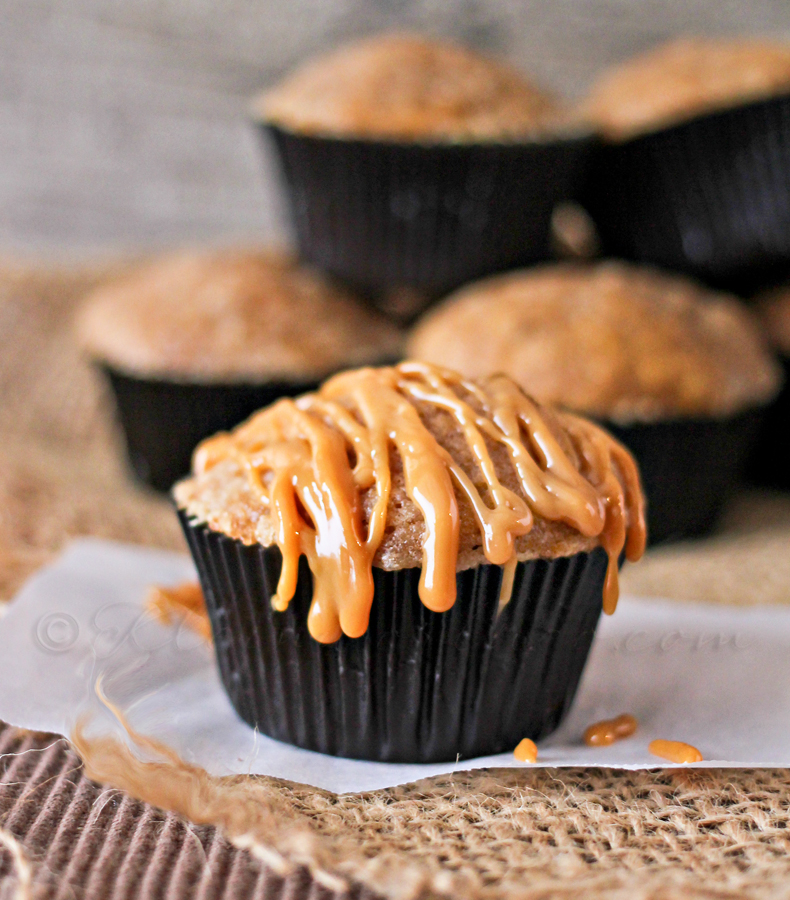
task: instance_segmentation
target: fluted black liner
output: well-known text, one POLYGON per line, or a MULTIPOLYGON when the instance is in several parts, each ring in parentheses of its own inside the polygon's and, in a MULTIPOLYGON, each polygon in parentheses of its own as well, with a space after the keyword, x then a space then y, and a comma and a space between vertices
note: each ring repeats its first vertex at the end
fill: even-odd
POLYGON ((167 491, 175 481, 189 473, 192 451, 201 440, 219 431, 228 429, 238 424, 256 411, 283 396, 299 394, 317 388, 316 382, 302 384, 279 382, 259 384, 202 384, 137 377, 103 366, 115 396, 118 414, 124 435, 129 461, 134 472, 141 481, 159 490, 167 491))
POLYGON ((431 300, 466 282, 504 269, 550 258, 550 216, 555 203, 570 197, 578 186, 592 141, 589 137, 520 144, 422 144, 343 139, 300 135, 269 125, 260 126, 273 137, 282 168, 300 251, 307 259, 353 285, 386 312, 402 319, 415 315, 431 300), (400 290, 397 309, 392 294, 400 290))
POLYGON ((761 426, 758 440, 750 459, 748 475, 751 482, 760 486, 790 489, 790 356, 782 359, 785 378, 783 388, 772 405, 767 410, 761 426))
POLYGON ((569 708, 580 679, 602 607, 602 589, 608 557, 600 550, 565 558, 519 563, 510 603, 497 615, 502 568, 489 565, 457 573, 458 598, 451 610, 441 614, 430 612, 418 598, 419 568, 388 572, 374 568, 375 597, 367 634, 355 640, 344 636, 329 646, 315 641, 307 631, 307 617, 312 595, 312 577, 305 560, 301 559, 297 591, 286 612, 274 612, 270 603, 281 569, 281 554, 276 547, 249 546, 190 521, 182 511, 179 515, 196 564, 211 620, 220 675, 233 705, 243 719, 271 737, 308 749, 351 758, 406 762, 445 761, 513 750, 524 736, 539 740, 556 728, 569 708))
POLYGON ((589 168, 585 202, 597 224, 606 253, 657 265, 691 274, 717 286, 746 291, 781 278, 790 272, 790 96, 781 96, 710 114, 618 144, 599 145, 589 168))
POLYGON ((606 428, 630 450, 638 463, 647 504, 648 539, 651 544, 705 535, 714 528, 726 502, 741 479, 750 453, 754 445, 765 410, 758 408, 727 418, 680 419, 620 426, 607 421, 606 428))

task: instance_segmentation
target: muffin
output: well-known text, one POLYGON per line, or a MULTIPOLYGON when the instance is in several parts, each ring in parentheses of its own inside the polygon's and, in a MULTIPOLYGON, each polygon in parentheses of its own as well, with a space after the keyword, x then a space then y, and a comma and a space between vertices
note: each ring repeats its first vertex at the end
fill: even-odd
POLYGON ((760 431, 760 436, 749 466, 751 480, 760 485, 790 489, 790 474, 788 462, 790 458, 790 287, 784 286, 765 293, 756 299, 755 308, 766 336, 779 356, 785 375, 783 388, 767 412, 760 431))
POLYGON ((232 431, 203 442, 195 453, 192 476, 175 486, 174 495, 206 598, 222 680, 239 716, 267 735, 310 749, 348 757, 407 762, 451 760, 510 750, 525 736, 538 740, 556 727, 573 699, 601 609, 614 610, 619 558, 638 559, 644 547, 644 520, 638 474, 630 454, 597 426, 580 418, 540 407, 504 376, 469 382, 452 372, 421 363, 403 363, 395 367, 362 369, 336 375, 314 393, 278 401, 232 431))
POLYGON ((458 46, 411 35, 389 34, 345 46, 304 66, 254 102, 254 115, 274 141, 280 159, 301 253, 324 269, 351 282, 391 315, 407 319, 435 297, 470 279, 515 265, 548 257, 550 216, 554 204, 572 194, 591 143, 562 105, 515 70, 458 46))
POLYGON ((274 251, 216 250, 168 255, 94 291, 86 300, 79 322, 80 339, 88 355, 106 372, 114 393, 132 467, 141 480, 164 491, 189 470, 192 451, 199 441, 218 430, 231 427, 282 395, 297 394, 316 386, 322 378, 346 366, 392 360, 398 357, 401 335, 395 327, 359 303, 354 296, 285 253, 274 251))
POLYGON ((683 38, 661 46, 603 73, 582 105, 582 113, 608 141, 599 149, 590 170, 586 199, 609 253, 681 270, 725 287, 747 290, 783 276, 790 267, 790 57, 790 44, 756 38, 683 38))
POLYGON ((473 379, 498 370, 507 373, 538 399, 594 417, 630 448, 639 463, 648 504, 648 531, 652 542, 703 534, 711 528, 741 470, 764 408, 776 394, 780 375, 750 313, 736 299, 707 290, 683 278, 615 261, 589 265, 558 264, 497 276, 463 288, 418 322, 406 341, 408 356, 459 369, 473 379))

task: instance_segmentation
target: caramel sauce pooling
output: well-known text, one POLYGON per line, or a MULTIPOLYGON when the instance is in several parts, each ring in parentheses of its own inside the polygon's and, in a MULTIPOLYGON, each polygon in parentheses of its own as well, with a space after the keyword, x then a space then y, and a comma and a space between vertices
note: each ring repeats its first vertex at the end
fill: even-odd
POLYGON ((584 743, 588 746, 609 746, 617 741, 630 737, 636 732, 638 725, 636 718, 629 714, 623 714, 610 720, 603 720, 589 726, 584 732, 584 743))
POLYGON ((535 515, 570 525, 584 536, 597 538, 609 557, 604 593, 604 611, 613 612, 618 598, 618 557, 624 548, 628 559, 639 559, 645 546, 644 509, 635 461, 621 445, 593 423, 566 413, 556 413, 579 457, 581 472, 559 444, 536 403, 505 375, 475 383, 447 370, 424 363, 408 362, 392 367, 352 370, 329 379, 316 393, 281 400, 252 417, 230 434, 220 434, 199 445, 193 465, 197 475, 231 456, 247 471, 264 513, 272 517, 283 562, 273 608, 284 611, 295 593, 300 555, 305 554, 313 575, 314 591, 307 625, 312 636, 320 642, 333 643, 343 634, 357 638, 366 632, 373 598, 372 562, 385 533, 391 484, 390 449, 402 459, 406 492, 424 518, 423 561, 418 591, 422 601, 431 611, 442 612, 452 607, 456 597, 456 567, 459 543, 458 491, 468 499, 478 524, 485 556, 489 563, 504 566, 515 557, 515 539, 531 530, 535 515), (482 491, 422 421, 417 404, 448 412, 454 419, 482 473, 482 491), (523 497, 502 485, 488 450, 487 441, 506 449, 522 487, 523 497), (366 524, 361 493, 375 487, 376 502, 366 524))

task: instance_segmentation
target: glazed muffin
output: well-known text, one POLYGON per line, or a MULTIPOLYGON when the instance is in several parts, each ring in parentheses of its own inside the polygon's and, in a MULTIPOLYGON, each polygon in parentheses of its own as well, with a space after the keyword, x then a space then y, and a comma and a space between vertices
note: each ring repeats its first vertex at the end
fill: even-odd
POLYGON ((642 500, 636 466, 626 450, 593 423, 539 406, 505 376, 469 382, 454 373, 424 364, 406 362, 396 367, 350 371, 333 377, 316 393, 277 402, 231 432, 205 441, 195 453, 192 476, 175 487, 174 494, 207 601, 222 680, 239 715, 267 735, 310 749, 344 756, 407 762, 445 760, 510 750, 524 737, 539 738, 555 728, 571 703, 602 607, 614 611, 619 556, 638 559, 645 545, 642 500))
POLYGON ((188 471, 192 450, 200 440, 220 429, 234 426, 256 409, 282 395, 300 393, 342 367, 391 360, 398 356, 401 336, 396 328, 366 308, 351 294, 287 254, 276 251, 217 250, 179 253, 162 258, 96 290, 87 298, 79 322, 80 337, 87 354, 107 372, 115 394, 133 468, 143 480, 163 490, 188 471))
POLYGON ((581 106, 581 113, 611 142, 598 153, 590 177, 587 201, 595 217, 608 252, 689 272, 714 283, 748 289, 785 273, 790 267, 790 170, 787 155, 790 96, 790 44, 757 37, 730 38, 684 38, 667 43, 603 73, 581 106))
POLYGON ((378 36, 344 47, 305 65, 254 102, 254 115, 272 135, 281 161, 302 253, 325 269, 354 283, 391 313, 408 317, 432 297, 476 276, 549 255, 549 218, 555 202, 569 196, 590 142, 561 103, 511 68, 453 44, 402 34, 378 36), (409 306, 393 306, 392 295, 412 298, 409 306))
POLYGON ((788 489, 790 485, 790 468, 787 463, 790 458, 790 288, 784 286, 765 293, 756 299, 755 308, 765 334, 779 357, 784 370, 785 378, 783 388, 769 409, 761 428, 758 442, 750 462, 750 477, 757 484, 788 489))
POLYGON ((761 412, 776 393, 780 376, 750 313, 734 298, 709 291, 686 279, 622 263, 606 262, 594 265, 553 265, 487 279, 453 294, 415 326, 406 343, 410 357, 461 369, 469 378, 503 370, 541 400, 595 417, 632 449, 640 465, 648 503, 649 534, 652 542, 703 533, 711 527, 743 463, 761 412))

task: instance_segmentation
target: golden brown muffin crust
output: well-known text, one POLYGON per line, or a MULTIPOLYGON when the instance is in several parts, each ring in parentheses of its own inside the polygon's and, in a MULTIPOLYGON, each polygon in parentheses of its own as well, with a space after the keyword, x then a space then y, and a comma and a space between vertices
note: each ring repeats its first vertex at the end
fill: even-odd
POLYGON ((790 285, 786 285, 766 292, 756 298, 755 308, 766 336, 771 345, 783 356, 790 357, 790 285))
POLYGON ((561 110, 555 98, 530 84, 518 71, 456 45, 405 34, 377 36, 340 48, 307 64, 255 101, 254 111, 264 119, 298 133, 316 135, 416 141, 500 141, 540 135, 560 129, 561 110))
MULTIPOLYGON (((266 547, 275 543, 274 523, 261 510, 260 498, 250 485, 249 477, 236 460, 229 457, 206 471, 181 482, 173 489, 177 504, 195 520, 246 544, 260 543, 266 547)), ((406 492, 402 462, 397 452, 391 451, 392 490, 387 510, 387 525, 384 538, 374 559, 374 565, 385 570, 419 567, 423 559, 424 518, 406 492)), ((569 525, 544 519, 536 514, 533 530, 515 540, 518 559, 553 558, 591 550, 598 545, 598 538, 586 538, 569 525)), ((446 448, 480 489, 484 479, 455 418, 431 406, 417 404, 422 419, 441 445, 446 448)), ((462 492, 457 492, 460 519, 459 570, 487 563, 482 546, 480 530, 470 503, 462 492)), ((523 490, 509 456, 502 446, 488 443, 489 452, 503 485, 524 497, 523 490)), ((578 468, 580 464, 574 446, 551 410, 542 409, 553 434, 578 468)), ((376 499, 375 488, 370 488, 362 497, 367 523, 376 499)))
POLYGON ((80 323, 81 340, 90 356, 133 374, 190 381, 266 381, 280 379, 302 382, 318 379, 341 367, 393 359, 400 350, 401 334, 397 328, 362 305, 353 296, 285 253, 270 251, 219 251, 211 252, 186 252, 162 258, 117 282, 100 288, 87 298, 80 323))
POLYGON ((661 45, 604 72, 594 85, 581 107, 583 116, 611 139, 622 140, 692 118, 697 115, 790 91, 790 44, 757 38, 714 39, 685 37, 661 45))
POLYGON ((609 420, 624 422, 700 416, 726 416, 768 401, 778 388, 778 368, 763 343, 754 318, 735 298, 705 290, 690 281, 654 270, 607 261, 593 266, 551 265, 487 279, 454 293, 416 325, 407 342, 408 356, 459 370, 468 377, 476 378, 500 371, 511 376, 538 400, 609 420))

